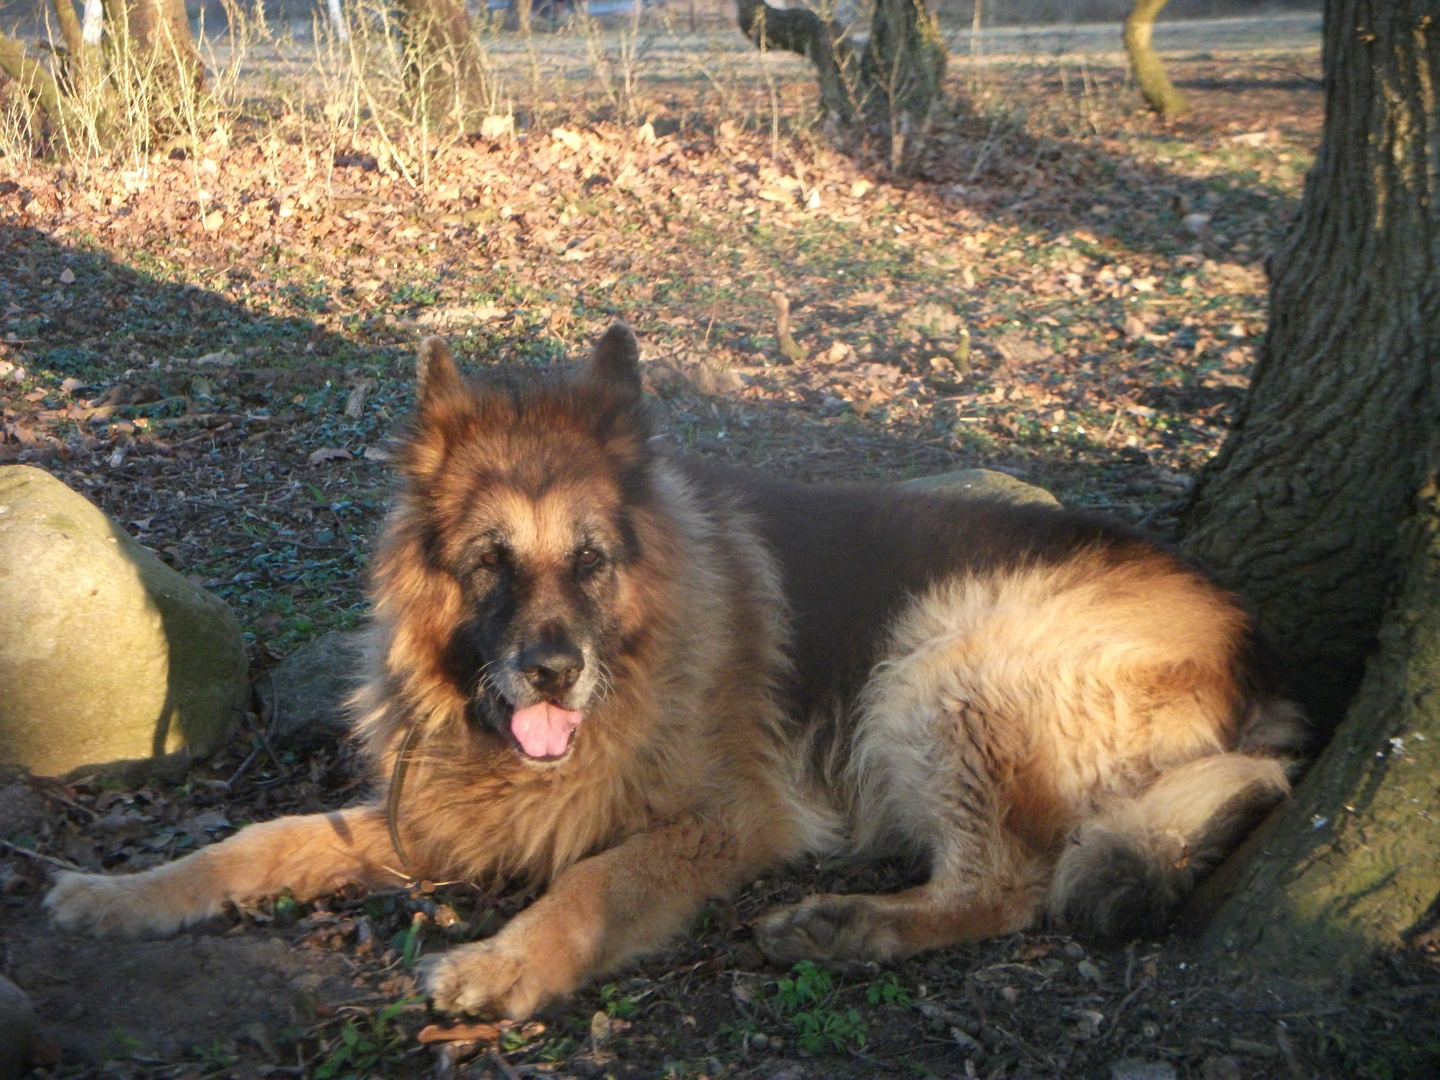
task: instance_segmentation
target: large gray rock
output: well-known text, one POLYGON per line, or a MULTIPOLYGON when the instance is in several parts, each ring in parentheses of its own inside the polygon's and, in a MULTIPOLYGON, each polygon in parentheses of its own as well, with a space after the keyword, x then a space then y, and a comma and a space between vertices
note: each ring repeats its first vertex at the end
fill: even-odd
POLYGON ((12 982, 0 975, 0 1080, 18 1080, 27 1073, 36 1035, 36 1014, 26 994, 12 982))
POLYGON ((919 490, 940 491, 1008 501, 1015 503, 1045 505, 1056 507, 1061 505, 1053 495, 1044 489, 1027 483, 1008 474, 986 469, 959 470, 905 481, 905 486, 919 490))
POLYGON ((165 565, 84 498, 44 471, 28 466, 0 467, 0 762, 20 763, 39 775, 54 775, 130 761, 141 772, 172 776, 192 759, 210 755, 227 741, 247 700, 247 660, 238 623, 226 605, 165 565))
POLYGON ((361 658, 364 641, 364 633, 332 631, 298 649, 256 682, 257 694, 269 711, 269 737, 273 743, 305 748, 317 742, 342 737, 350 731, 350 722, 345 703, 359 685, 361 658))

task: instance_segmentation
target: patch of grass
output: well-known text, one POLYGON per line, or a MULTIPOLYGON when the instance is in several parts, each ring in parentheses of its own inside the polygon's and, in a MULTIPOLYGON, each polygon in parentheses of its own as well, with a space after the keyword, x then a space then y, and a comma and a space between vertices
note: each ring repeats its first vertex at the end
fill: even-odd
POLYGON ((226 1069, 235 1064, 238 1060, 233 1043, 219 1036, 207 1043, 197 1044, 191 1048, 191 1055, 208 1071, 226 1069))
POLYGON ((758 1025, 751 1019, 747 1017, 742 1017, 735 1023, 721 1023, 717 1029, 717 1033, 731 1048, 739 1048, 745 1045, 749 1037, 758 1030, 758 1025))
POLYGON ((425 920, 422 914, 417 912, 408 926, 394 935, 391 940, 392 947, 399 953, 402 967, 407 971, 412 969, 419 957, 423 942, 423 931, 425 920))
POLYGON ((1412 1031, 1404 1033, 1396 1031, 1381 1046, 1368 1050, 1356 1070, 1356 1075, 1367 1080, 1419 1080, 1440 1075, 1440 1038, 1412 1031))

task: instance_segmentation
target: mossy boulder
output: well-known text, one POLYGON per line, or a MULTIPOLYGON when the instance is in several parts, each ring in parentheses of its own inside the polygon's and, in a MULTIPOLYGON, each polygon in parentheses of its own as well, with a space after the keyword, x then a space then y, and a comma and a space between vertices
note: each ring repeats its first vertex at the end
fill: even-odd
POLYGON ((133 763, 132 772, 173 775, 226 744, 248 699, 247 660, 238 622, 225 604, 164 564, 87 500, 44 471, 30 466, 0 467, 0 762, 18 763, 41 775, 69 774, 99 766, 113 773, 124 763, 133 763))
POLYGON ((964 494, 986 499, 999 499, 1016 503, 1044 505, 1059 507, 1060 503, 1050 492, 1005 473, 984 469, 968 469, 943 473, 914 479, 904 482, 906 487, 918 490, 964 494))
POLYGON ((260 703, 271 711, 268 732, 271 742, 303 751, 322 742, 343 738, 350 730, 350 719, 346 703, 359 686, 365 637, 361 631, 333 631, 300 647, 255 684, 260 703))

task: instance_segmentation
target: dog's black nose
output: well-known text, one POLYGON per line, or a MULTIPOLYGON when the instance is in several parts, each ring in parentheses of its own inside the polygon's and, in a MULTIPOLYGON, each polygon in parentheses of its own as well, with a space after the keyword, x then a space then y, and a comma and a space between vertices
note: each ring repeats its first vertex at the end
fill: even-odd
POLYGON ((544 695, 560 695, 568 691, 575 683, 584 667, 584 658, 579 648, 567 640, 538 642, 522 649, 517 658, 517 665, 532 688, 544 695))

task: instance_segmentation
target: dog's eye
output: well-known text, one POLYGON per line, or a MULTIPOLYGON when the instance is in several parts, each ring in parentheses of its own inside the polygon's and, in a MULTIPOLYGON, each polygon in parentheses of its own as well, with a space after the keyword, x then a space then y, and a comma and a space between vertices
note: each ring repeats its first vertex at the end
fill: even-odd
POLYGON ((497 570, 503 566, 505 560, 502 552, 497 549, 486 550, 480 557, 478 562, 482 568, 489 570, 497 570))
POLYGON ((577 564, 584 569, 592 569, 598 566, 602 559, 601 553, 595 549, 587 547, 581 550, 576 557, 577 564))

